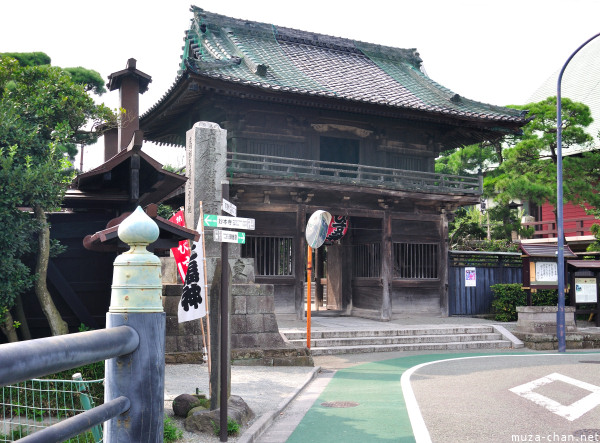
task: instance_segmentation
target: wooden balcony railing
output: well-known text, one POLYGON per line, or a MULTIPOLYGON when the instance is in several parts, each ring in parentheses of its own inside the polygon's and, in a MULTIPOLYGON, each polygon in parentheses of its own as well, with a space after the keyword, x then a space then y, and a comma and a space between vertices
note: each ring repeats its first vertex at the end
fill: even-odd
POLYGON ((245 174, 275 177, 282 179, 302 180, 345 184, 432 193, 451 193, 481 195, 482 191, 482 179, 477 176, 459 176, 353 164, 291 158, 251 154, 228 152, 228 174, 245 174))
MULTIPOLYGON (((564 219, 563 222, 565 236, 578 236, 591 235, 589 227, 595 219, 600 225, 600 220, 598 220, 593 216, 583 216, 578 218, 564 219)), ((556 220, 545 220, 547 221, 530 222, 522 223, 522 227, 534 227, 535 230, 532 238, 552 238, 557 237, 556 220)))

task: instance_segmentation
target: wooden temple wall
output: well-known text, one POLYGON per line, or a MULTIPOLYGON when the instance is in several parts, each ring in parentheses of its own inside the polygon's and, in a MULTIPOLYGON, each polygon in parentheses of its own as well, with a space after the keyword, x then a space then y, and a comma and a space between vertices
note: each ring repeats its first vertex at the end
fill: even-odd
MULTIPOLYGON (((387 297, 391 306, 391 314, 408 313, 431 313, 438 314, 443 311, 444 294, 446 275, 444 224, 442 216, 345 209, 350 218, 350 229, 339 245, 321 246, 321 254, 325 253, 327 257, 327 290, 330 298, 338 296, 337 300, 328 300, 328 305, 334 304, 338 311, 373 317, 379 317, 385 307, 387 297), (390 235, 385 235, 385 213, 390 219, 390 235), (387 257, 388 266, 384 265, 387 257), (386 287, 390 294, 385 294, 386 287)), ((239 206, 240 216, 254 218, 256 222, 256 231, 247 234, 247 243, 242 249, 242 256, 255 258, 256 283, 273 284, 275 289, 275 309, 278 314, 295 314, 302 316, 302 290, 305 279, 306 249, 304 229, 308 217, 316 208, 298 204, 293 212, 289 205, 282 211, 272 210, 265 205, 260 211, 249 211, 239 206)))

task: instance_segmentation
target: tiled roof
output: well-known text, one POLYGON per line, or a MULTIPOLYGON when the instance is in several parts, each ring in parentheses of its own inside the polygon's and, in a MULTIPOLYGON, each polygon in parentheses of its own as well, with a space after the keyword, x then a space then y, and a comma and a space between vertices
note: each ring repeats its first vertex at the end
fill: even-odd
POLYGON ((180 73, 191 72, 195 74, 237 84, 247 85, 272 91, 281 91, 312 96, 318 96, 459 117, 475 121, 526 123, 521 111, 481 103, 466 99, 431 80, 420 70, 422 61, 415 49, 400 49, 296 30, 262 23, 236 19, 208 12, 193 6, 192 11, 194 15, 190 29, 186 33, 180 73))
MULTIPOLYGON (((539 244, 527 244, 521 243, 520 248, 526 256, 536 257, 555 258, 557 257, 557 245, 539 244)), ((572 251, 568 245, 564 245, 564 258, 577 258, 576 254, 572 251)))

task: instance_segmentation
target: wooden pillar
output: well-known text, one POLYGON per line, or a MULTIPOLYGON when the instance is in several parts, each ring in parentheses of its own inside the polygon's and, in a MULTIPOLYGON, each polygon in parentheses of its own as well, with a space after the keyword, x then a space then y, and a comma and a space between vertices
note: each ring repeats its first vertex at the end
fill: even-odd
POLYGON ((306 258, 306 241, 305 236, 306 214, 306 205, 299 205, 297 211, 296 229, 295 250, 294 273, 296 278, 295 291, 295 310, 297 318, 300 320, 304 318, 304 281, 306 258))
POLYGON ((385 211, 382 223, 381 256, 381 265, 382 293, 381 320, 388 321, 392 319, 392 305, 391 301, 392 293, 393 269, 392 242, 392 229, 391 216, 389 211, 385 211))
POLYGON ((342 304, 341 309, 345 311, 345 315, 351 315, 353 303, 352 289, 353 267, 353 253, 352 242, 353 234, 349 228, 348 232, 341 241, 343 250, 342 254, 343 262, 342 291, 342 304))
POLYGON ((449 257, 448 238, 448 220, 446 212, 442 212, 440 219, 440 236, 441 240, 440 245, 438 274, 440 279, 441 288, 440 289, 440 303, 441 315, 445 317, 449 315, 448 281, 448 261, 449 257))
POLYGON ((321 283, 321 279, 323 278, 324 262, 324 246, 315 250, 314 272, 315 278, 315 288, 316 310, 319 310, 323 305, 323 301, 324 295, 323 290, 323 286, 321 283))
POLYGON ((118 145, 119 144, 118 139, 118 128, 112 128, 104 132, 104 148, 105 146, 104 155, 104 161, 107 161, 119 152, 118 145))
MULTIPOLYGON (((119 107, 125 110, 126 112, 117 130, 117 148, 118 152, 125 150, 135 131, 139 130, 139 95, 145 92, 148 88, 149 84, 152 80, 150 76, 136 69, 136 59, 130 58, 127 62, 126 69, 113 73, 108 76, 109 81, 107 86, 110 91, 119 89, 120 97, 119 107)), ((115 154, 114 149, 114 140, 110 140, 109 145, 105 145, 105 160, 111 157, 115 154)))
POLYGON ((340 310, 342 307, 343 281, 344 268, 343 265, 343 248, 341 244, 334 244, 328 247, 328 261, 327 284, 328 297, 327 300, 327 308, 333 310, 340 310))
POLYGON ((131 202, 137 204, 140 196, 140 189, 139 185, 140 169, 141 164, 140 157, 137 153, 131 156, 130 165, 130 193, 129 197, 131 202))
MULTIPOLYGON (((133 75, 123 76, 121 81, 120 96, 120 107, 126 110, 124 121, 118 126, 118 135, 119 151, 126 148, 133 135, 134 131, 139 129, 139 101, 140 87, 138 77, 133 75)), ((133 66, 135 67, 135 62, 133 66)))

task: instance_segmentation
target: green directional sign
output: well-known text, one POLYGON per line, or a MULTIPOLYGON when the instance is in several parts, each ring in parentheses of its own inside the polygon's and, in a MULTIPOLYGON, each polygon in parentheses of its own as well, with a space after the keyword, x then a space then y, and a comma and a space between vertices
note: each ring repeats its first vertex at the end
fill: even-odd
POLYGON ((207 214, 205 215, 204 216, 204 226, 211 227, 218 227, 217 222, 218 217, 217 215, 213 215, 207 214))
POLYGON ((204 216, 204 226, 209 227, 253 230, 255 229, 255 220, 253 219, 237 217, 220 216, 216 215, 206 214, 204 216))

